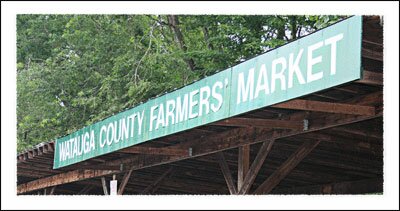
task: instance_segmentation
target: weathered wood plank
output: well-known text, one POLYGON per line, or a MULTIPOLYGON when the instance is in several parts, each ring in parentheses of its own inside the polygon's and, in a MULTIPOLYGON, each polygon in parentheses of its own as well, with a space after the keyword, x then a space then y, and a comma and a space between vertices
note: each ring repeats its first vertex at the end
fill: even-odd
POLYGON ((120 171, 125 170, 120 166, 107 166, 103 164, 93 165, 94 164, 89 165, 91 164, 80 165, 80 163, 77 163, 79 164, 63 167, 63 170, 73 170, 77 169, 94 170, 109 170, 120 171))
POLYGON ((142 194, 154 193, 155 191, 156 190, 163 179, 172 172, 173 168, 174 167, 171 167, 161 175, 151 184, 145 188, 142 192, 142 194))
POLYGON ((302 129, 303 127, 303 122, 299 121, 275 120, 277 119, 266 119, 246 118, 242 118, 236 117, 238 118, 231 118, 217 122, 211 124, 213 125, 226 126, 251 127, 266 128, 274 128, 293 129, 302 129))
POLYGON ((338 114, 332 115, 326 115, 324 119, 313 123, 307 131, 282 131, 274 133, 270 130, 253 128, 243 128, 235 129, 217 134, 211 137, 203 137, 173 146, 178 148, 182 146, 185 148, 192 147, 193 151, 192 156, 157 156, 143 155, 119 159, 108 162, 104 164, 109 166, 124 164, 129 164, 135 166, 134 170, 148 167, 155 166, 178 161, 194 157, 197 157, 245 145, 252 144, 274 139, 284 138, 317 131, 334 127, 353 123, 381 117, 384 113, 379 111, 376 115, 370 116, 349 116, 344 117, 338 114))
POLYGON ((166 148, 158 148, 150 147, 132 146, 134 147, 125 148, 118 151, 118 152, 129 153, 139 154, 143 154, 170 155, 175 155, 180 156, 189 155, 189 150, 187 149, 166 148))
POLYGON ((338 103, 333 103, 316 101, 297 99, 296 100, 292 100, 274 105, 271 107, 289 109, 303 110, 323 112, 334 113, 348 114, 359 115, 374 115, 375 113, 375 108, 372 106, 367 106, 357 105, 338 103))
POLYGON ((362 57, 379 61, 383 61, 383 53, 381 52, 376 51, 364 48, 362 48, 362 57))
POLYGON ((275 139, 272 139, 272 140, 264 142, 256 156, 256 157, 247 173, 242 186, 240 190, 239 189, 239 194, 244 194, 248 193, 255 179, 265 160, 267 156, 271 150, 274 143, 275 139))
POLYGON ((250 163, 250 145, 247 145, 239 147, 238 160, 238 180, 237 184, 238 186, 237 190, 240 190, 243 184, 243 182, 247 173, 249 169, 250 163))
POLYGON ((215 155, 217 155, 218 162, 220 166, 221 170, 223 174, 228 187, 229 191, 231 195, 237 194, 237 190, 234 182, 232 176, 231 172, 223 154, 223 152, 219 152, 215 155))
POLYGON ((85 195, 86 194, 96 186, 90 184, 88 185, 86 185, 82 190, 78 192, 78 195, 85 195))
POLYGON ((267 194, 275 187, 279 184, 281 180, 285 178, 291 171, 293 169, 320 143, 320 140, 308 140, 299 147, 281 166, 258 187, 254 193, 255 194, 267 194))
POLYGON ((68 183, 74 182, 91 178, 99 177, 111 174, 116 173, 119 171, 99 170, 74 170, 76 171, 72 171, 55 175, 48 177, 39 179, 23 184, 17 186, 17 194, 19 194, 49 187, 68 183))
POLYGON ((126 186, 130 178, 133 171, 133 167, 131 167, 131 169, 127 172, 125 173, 121 183, 118 190, 118 195, 122 195, 124 192, 126 186))
POLYGON ((384 74, 380 73, 369 71, 364 70, 363 73, 362 79, 356 81, 354 82, 359 83, 371 85, 377 85, 382 86, 383 84, 383 75, 384 74))
MULTIPOLYGON (((245 145, 262 142, 263 141, 288 137, 321 130, 338 126, 380 117, 382 116, 382 112, 378 112, 372 116, 358 116, 340 115, 336 114, 332 115, 324 115, 324 118, 312 123, 308 131, 281 131, 274 134, 271 130, 252 128, 243 128, 235 129, 225 132, 184 142, 169 148, 182 149, 188 149, 189 147, 193 147, 193 155, 177 156, 134 155, 128 158, 119 159, 112 161, 108 161, 103 165, 112 166, 118 166, 122 163, 132 165, 134 170, 163 164, 200 156, 209 154, 245 145)), ((52 180, 42 180, 47 178, 40 179, 32 182, 38 182, 36 183, 28 183, 18 186, 18 193, 21 193, 53 186, 81 180, 85 178, 92 178, 88 176, 83 176, 81 177, 72 177, 68 179, 61 179, 56 182, 52 180), (23 187, 28 184, 29 188, 23 187)), ((369 104, 379 104, 381 99, 382 92, 380 92, 371 97, 369 95, 365 96, 352 103, 369 104)), ((289 120, 293 117, 298 116, 300 119, 307 115, 303 112, 294 113, 289 115, 289 120)), ((92 170, 89 172, 104 172, 100 171, 92 170)), ((110 174, 118 172, 113 171, 110 174)), ((70 171, 64 174, 72 173, 70 171)), ((78 170, 81 172, 85 170, 78 170)))
POLYGON ((371 179, 360 180, 354 181, 349 181, 334 183, 325 184, 299 187, 285 188, 277 189, 272 191, 271 194, 353 194, 376 193, 383 193, 383 182, 382 178, 373 178, 371 179))

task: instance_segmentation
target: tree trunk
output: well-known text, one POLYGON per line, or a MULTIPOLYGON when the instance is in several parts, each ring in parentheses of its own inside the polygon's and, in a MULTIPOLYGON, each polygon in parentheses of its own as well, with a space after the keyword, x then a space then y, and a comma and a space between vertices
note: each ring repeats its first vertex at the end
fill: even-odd
MULTIPOLYGON (((177 16, 175 15, 168 15, 168 19, 169 25, 172 29, 175 35, 175 37, 180 47, 184 52, 185 53, 187 53, 187 48, 184 41, 182 33, 178 25, 179 25, 179 20, 177 16)), ((195 64, 193 60, 194 59, 189 58, 185 60, 191 70, 194 71, 195 69, 195 64)))
POLYGON ((209 35, 207 27, 203 27, 203 31, 205 40, 209 49, 212 50, 214 49, 213 46, 209 41, 209 35))
POLYGON ((292 40, 297 38, 297 28, 298 30, 296 22, 296 16, 290 16, 290 24, 291 34, 291 38, 292 40))

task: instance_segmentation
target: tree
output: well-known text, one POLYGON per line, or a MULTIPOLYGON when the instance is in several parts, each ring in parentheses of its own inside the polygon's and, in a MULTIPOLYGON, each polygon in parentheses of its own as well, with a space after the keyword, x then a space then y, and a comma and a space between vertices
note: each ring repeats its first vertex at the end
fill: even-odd
POLYGON ((201 78, 232 66, 238 63, 330 24, 343 18, 338 16, 273 16, 191 15, 17 15, 17 134, 19 151, 41 142, 51 140, 64 135, 145 101, 162 93, 171 91, 201 78))

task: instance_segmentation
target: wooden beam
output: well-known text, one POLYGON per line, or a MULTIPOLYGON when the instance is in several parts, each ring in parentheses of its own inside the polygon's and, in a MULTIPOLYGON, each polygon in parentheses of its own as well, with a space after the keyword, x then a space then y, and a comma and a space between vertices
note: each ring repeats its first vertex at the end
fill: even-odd
MULTIPOLYGON (((245 145, 257 143, 274 139, 279 139, 322 130, 372 119, 382 117, 383 115, 383 110, 378 110, 374 116, 356 116, 340 114, 327 114, 321 115, 321 120, 312 123, 308 130, 289 131, 287 130, 275 132, 268 129, 252 128, 253 127, 233 129, 225 132, 216 133, 212 135, 196 138, 167 148, 176 148, 185 149, 192 148, 192 155, 180 156, 166 156, 140 155, 108 161, 105 165, 113 166, 123 164, 135 165, 134 170, 160 165, 183 160, 190 158, 206 155, 245 145)), ((359 96, 354 99, 347 101, 348 103, 364 105, 375 104, 382 104, 382 91, 378 91, 364 96, 359 96)), ((297 112, 284 117, 288 120, 296 119, 297 120, 306 118, 309 114, 306 112, 297 112)))
POLYGON ((131 174, 133 170, 133 167, 131 167, 131 169, 127 172, 125 174, 122 180, 118 190, 118 195, 122 195, 124 192, 126 186, 130 178, 131 174))
POLYGON ((350 128, 338 127, 330 129, 336 132, 343 132, 357 135, 362 136, 366 137, 364 138, 371 137, 377 139, 383 139, 383 133, 379 133, 372 131, 366 131, 350 128))
POLYGON ((91 184, 87 185, 77 194, 80 195, 84 195, 88 193, 88 192, 94 188, 94 185, 89 185, 91 184))
POLYGON ((32 191, 49 187, 64 184, 83 180, 91 178, 99 177, 111 174, 116 173, 119 171, 99 170, 76 170, 68 172, 59 174, 48 177, 42 178, 26 183, 17 186, 17 194, 19 194, 32 191))
POLYGON ((101 177, 101 181, 104 194, 105 195, 109 195, 108 192, 108 190, 106 182, 105 177, 101 177))
POLYGON ((362 48, 362 57, 379 61, 383 61, 383 53, 378 51, 371 50, 364 48, 362 48))
POLYGON ((237 190, 240 190, 243 184, 243 182, 247 173, 249 169, 250 161, 250 145, 244 145, 246 146, 241 146, 239 147, 238 160, 238 180, 237 184, 238 186, 237 190))
POLYGON ((142 194, 154 193, 155 191, 156 190, 163 179, 172 172, 173 168, 174 167, 171 167, 161 175, 151 184, 145 188, 142 192, 142 194))
POLYGON ((189 155, 189 150, 187 149, 166 148, 158 148, 150 147, 132 146, 134 147, 125 148, 118 151, 119 152, 125 153, 142 154, 162 155, 171 155, 182 156, 189 155))
POLYGON ((105 165, 116 166, 114 165, 126 164, 135 166, 134 170, 160 165, 183 160, 190 158, 206 155, 245 145, 259 143, 268 140, 284 138, 322 130, 338 126, 345 125, 381 117, 382 117, 383 112, 379 112, 373 116, 348 116, 344 117, 338 114, 330 115, 325 115, 324 120, 322 120, 312 124, 308 130, 302 131, 281 131, 274 133, 270 130, 253 128, 239 128, 216 134, 212 136, 202 137, 198 139, 194 139, 172 147, 185 147, 183 148, 192 147, 193 151, 192 156, 188 155, 184 156, 166 156, 140 155, 118 159, 105 163, 105 165))
POLYGON ((360 83, 370 85, 375 85, 382 86, 383 84, 383 75, 384 74, 380 73, 369 71, 364 70, 362 76, 363 74, 362 79, 355 81, 356 83, 360 83))
POLYGON ((359 90, 353 88, 347 87, 333 87, 332 89, 341 91, 346 92, 353 94, 359 94, 359 90))
POLYGON ((239 189, 239 194, 244 194, 248 193, 255 179, 265 160, 270 151, 271 151, 273 143, 274 143, 275 139, 272 139, 272 140, 264 142, 256 156, 256 157, 247 173, 242 186, 240 190, 239 189))
POLYGON ((298 187, 284 188, 273 190, 270 194, 354 194, 377 193, 383 193, 383 182, 382 178, 371 178, 373 179, 368 179, 353 181, 349 181, 334 183, 298 187))
MULTIPOLYGON (((123 166, 107 166, 103 164, 95 164, 87 162, 83 162, 81 163, 77 163, 69 166, 63 167, 62 166, 62 170, 67 171, 72 171, 77 169, 94 170, 103 170, 118 171, 122 171, 126 169, 123 169, 123 166)), ((91 160, 92 159, 88 160, 91 161, 91 160)))
POLYGON ((231 172, 223 154, 223 152, 219 152, 215 155, 217 155, 218 162, 220 166, 222 172, 228 187, 229 191, 231 195, 237 194, 237 190, 234 182, 232 176, 231 172))
POLYGON ((276 187, 281 181, 283 179, 306 157, 320 142, 320 140, 306 140, 298 149, 270 176, 258 187, 254 193, 255 194, 266 194, 270 193, 272 189, 276 187))
POLYGON ((230 119, 223 120, 218 122, 212 123, 212 125, 227 126, 249 127, 267 128, 294 129, 302 129, 303 127, 303 122, 299 121, 275 120, 277 119, 267 119, 245 118, 228 118, 230 119))
POLYGON ((277 108, 292 109, 301 110, 316 111, 320 112, 337 113, 345 114, 360 115, 374 115, 375 113, 375 108, 372 106, 367 106, 357 105, 338 103, 333 103, 316 101, 297 99, 296 100, 292 100, 274 105, 271 107, 277 108))

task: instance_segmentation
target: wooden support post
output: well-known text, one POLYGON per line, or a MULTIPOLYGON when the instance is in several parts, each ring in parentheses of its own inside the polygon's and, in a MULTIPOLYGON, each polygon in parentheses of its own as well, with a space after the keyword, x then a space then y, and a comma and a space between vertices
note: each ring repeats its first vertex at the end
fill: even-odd
POLYGON ((54 194, 56 187, 57 186, 53 186, 50 190, 49 194, 47 195, 54 195, 54 194))
POLYGON ((333 103, 317 101, 297 99, 296 100, 292 100, 274 105, 272 107, 278 108, 291 109, 302 110, 315 111, 331 113, 351 114, 356 115, 375 115, 375 108, 372 106, 355 105, 351 104, 337 103, 333 103))
POLYGON ((281 180, 285 178, 307 155, 320 143, 320 140, 308 140, 300 146, 278 169, 270 176, 258 187, 254 193, 255 194, 267 194, 275 187, 279 184, 281 180))
POLYGON ((105 177, 101 177, 101 180, 103 189, 104 195, 109 195, 108 192, 107 186, 106 182, 105 177))
POLYGON ((223 174, 228 187, 229 191, 231 195, 237 194, 237 190, 231 174, 231 172, 223 154, 223 152, 218 152, 217 155, 218 162, 222 171, 223 174))
POLYGON ((133 170, 133 166, 128 172, 126 172, 119 187, 118 191, 118 195, 122 195, 124 192, 126 186, 130 178, 131 174, 133 170))
POLYGON ((250 158, 250 145, 247 145, 239 147, 238 160, 238 185, 237 190, 240 190, 243 184, 243 182, 247 173, 249 168, 250 158))
POLYGON ((161 175, 151 184, 145 188, 142 192, 142 194, 154 193, 163 179, 172 172, 173 168, 174 167, 170 167, 168 170, 161 175))
POLYGON ((264 142, 256 156, 256 157, 247 173, 241 188, 239 191, 239 194, 244 194, 248 193, 255 179, 265 160, 267 156, 271 150, 275 139, 272 139, 272 140, 264 142))

